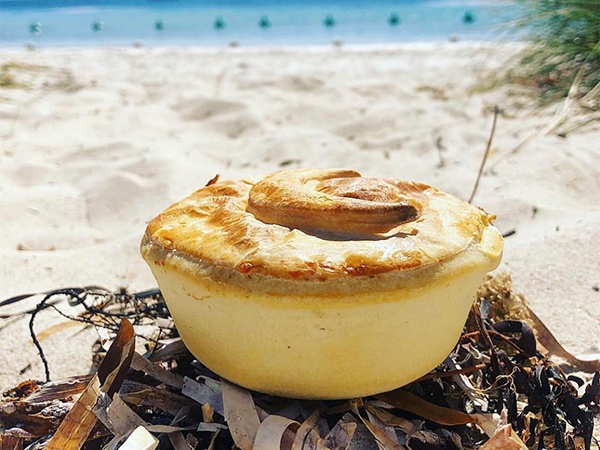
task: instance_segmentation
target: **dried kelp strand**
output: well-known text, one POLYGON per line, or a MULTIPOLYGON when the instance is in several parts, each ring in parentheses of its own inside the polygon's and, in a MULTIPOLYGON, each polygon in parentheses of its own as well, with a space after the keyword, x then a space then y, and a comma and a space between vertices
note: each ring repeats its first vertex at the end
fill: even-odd
POLYGON ((532 328, 522 321, 507 320, 492 324, 494 330, 504 334, 509 333, 515 333, 519 334, 518 339, 510 339, 527 357, 535 356, 537 354, 536 343, 536 339, 532 328))
POLYGON ((582 387, 585 383, 585 382, 581 377, 574 375, 570 374, 572 375, 568 375, 567 380, 574 383, 579 387, 582 387))
POLYGON ((578 401, 579 404, 596 403, 597 405, 600 404, 600 371, 596 371, 590 384, 586 387, 586 391, 578 401))
POLYGON ((547 372, 543 366, 537 366, 535 373, 535 379, 537 383, 537 390, 546 397, 547 397, 551 394, 551 390, 550 385, 548 381, 548 377, 547 372))
POLYGON ((594 414, 590 411, 585 411, 583 419, 581 425, 581 429, 580 431, 584 441, 585 450, 591 450, 591 444, 593 436, 594 420, 594 414))

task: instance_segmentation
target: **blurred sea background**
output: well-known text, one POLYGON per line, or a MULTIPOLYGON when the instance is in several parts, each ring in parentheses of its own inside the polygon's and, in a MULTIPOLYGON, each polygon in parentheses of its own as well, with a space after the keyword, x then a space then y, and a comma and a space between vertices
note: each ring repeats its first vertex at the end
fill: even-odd
POLYGON ((198 46, 219 47, 231 45, 256 46, 300 46, 327 45, 333 42, 348 44, 385 44, 455 40, 513 40, 519 38, 510 25, 522 15, 517 0, 315 0, 290 1, 266 0, 0 0, 0 47, 21 47, 25 45, 40 47, 103 46, 129 46, 133 44, 152 46, 198 46))

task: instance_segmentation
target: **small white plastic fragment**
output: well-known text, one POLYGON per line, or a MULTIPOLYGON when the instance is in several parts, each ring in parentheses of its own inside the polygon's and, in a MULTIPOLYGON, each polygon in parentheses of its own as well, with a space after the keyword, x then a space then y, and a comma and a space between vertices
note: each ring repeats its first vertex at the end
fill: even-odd
POLYGON ((119 449, 120 450, 153 450, 157 448, 159 441, 149 432, 142 426, 138 426, 131 434, 119 449))

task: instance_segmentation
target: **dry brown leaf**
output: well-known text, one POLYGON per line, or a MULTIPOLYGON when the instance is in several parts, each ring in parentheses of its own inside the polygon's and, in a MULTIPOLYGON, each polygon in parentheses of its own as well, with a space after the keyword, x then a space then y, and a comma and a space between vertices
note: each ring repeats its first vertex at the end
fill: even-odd
POLYGON ((348 448, 348 450, 380 450, 380 445, 375 439, 371 433, 363 423, 359 423, 348 448))
POLYGON ((209 446, 207 449, 208 450, 215 450, 216 440, 219 434, 219 431, 221 430, 218 430, 212 435, 211 440, 209 446))
POLYGON ((406 442, 406 446, 410 449, 420 449, 435 450, 446 449, 447 443, 443 437, 434 432, 430 430, 423 429, 418 431, 414 434, 407 437, 406 442))
POLYGON ((203 405, 202 404, 201 409, 204 423, 205 422, 213 422, 214 418, 214 410, 210 403, 207 403, 203 405))
POLYGON ((27 404, 32 405, 38 403, 43 403, 68 398, 80 394, 90 382, 94 375, 93 373, 88 375, 84 375, 72 377, 58 381, 45 383, 41 386, 24 400, 27 404))
POLYGON ((376 395, 377 398, 398 408, 439 424, 449 426, 463 425, 471 423, 478 423, 478 418, 474 415, 468 414, 463 412, 439 406, 431 403, 409 392, 401 389, 397 389, 386 393, 376 395))
POLYGON ((300 426, 299 422, 277 415, 269 415, 260 425, 255 437, 253 450, 291 450, 296 433, 300 426))
POLYGON ((363 423, 375 439, 379 447, 384 450, 405 450, 403 446, 396 442, 390 439, 384 432, 361 416, 360 417, 363 423))
POLYGON ((149 431, 153 433, 166 433, 164 434, 186 431, 191 431, 196 429, 198 427, 195 425, 184 426, 164 425, 148 425, 144 427, 149 431))
POLYGON ((326 436, 324 440, 324 444, 326 448, 344 450, 348 449, 356 431, 358 424, 353 416, 349 414, 345 414, 335 425, 326 436))
POLYGON ((121 390, 120 397, 127 403, 137 406, 153 407, 169 413, 174 416, 183 406, 193 405, 193 401, 187 397, 169 391, 164 389, 136 383, 126 380, 121 390))
POLYGON ((221 384, 225 419, 228 425, 230 432, 235 444, 242 450, 252 450, 255 438, 260 425, 260 421, 251 393, 247 390, 239 386, 233 384, 221 378, 221 384))
POLYGON ((184 354, 188 352, 187 348, 181 339, 182 338, 175 338, 156 350, 149 356, 149 360, 153 362, 161 362, 169 360, 174 359, 179 355, 184 354))
POLYGON ((510 424, 499 427, 494 434, 479 450, 527 450, 527 446, 522 441, 515 433, 510 424))
POLYGON ((320 450, 322 447, 322 439, 315 430, 312 430, 305 438, 302 445, 302 450, 320 450))
POLYGON ((559 342, 545 325, 533 311, 527 306, 527 310, 532 327, 540 344, 547 349, 550 353, 562 358, 570 364, 580 370, 592 373, 600 369, 600 360, 583 360, 576 357, 566 350, 559 342))
POLYGON ((360 419, 375 439, 379 447, 383 450, 404 450, 406 449, 395 440, 391 439, 384 431, 377 426, 372 423, 361 415, 358 409, 358 405, 354 403, 353 407, 353 411, 360 419))
POLYGON ((311 450, 315 448, 320 437, 317 431, 316 432, 317 422, 320 417, 320 410, 315 410, 300 426, 296 433, 296 435, 292 446, 292 450, 311 450))
POLYGON ((419 430, 416 425, 411 421, 401 417, 396 416, 388 412, 378 408, 368 405, 366 405, 366 408, 369 413, 376 417, 382 422, 387 425, 397 428, 404 433, 409 435, 414 433, 419 430))
POLYGON ((0 421, 3 429, 1 435, 7 434, 20 436, 25 439, 37 438, 47 434, 53 430, 58 424, 60 420, 60 416, 56 417, 49 417, 38 413, 43 407, 43 405, 36 405, 32 406, 24 401, 8 401, 4 402, 0 402, 0 421))
POLYGON ((106 426, 108 430, 118 438, 121 439, 127 436, 137 428, 146 425, 145 421, 138 415, 116 394, 112 399, 104 393, 100 392, 97 401, 92 409, 97 418, 106 426))
MULTIPOLYGON (((175 430, 168 433, 168 437, 170 442, 172 446, 175 450, 189 450, 189 447, 185 438, 181 430, 175 430)), ((182 407, 176 414, 171 422, 171 426, 175 426, 189 415, 191 408, 187 407, 182 407)))
POLYGON ((111 397, 118 390, 124 379, 134 353, 135 341, 135 335, 133 327, 127 319, 123 319, 117 336, 107 353, 98 370, 70 411, 64 419, 48 444, 47 450, 77 450, 81 448, 96 423, 97 419, 92 409, 101 391, 111 397))
POLYGON ((184 377, 181 393, 186 396, 194 400, 202 405, 209 404, 218 413, 222 416, 225 416, 223 404, 223 396, 221 386, 220 384, 213 380, 206 379, 204 383, 200 383, 188 377, 184 377))
POLYGON ((196 431, 203 432, 212 432, 214 433, 220 430, 224 430, 229 429, 224 425, 219 423, 209 422, 200 422, 196 428, 196 431))
POLYGON ((168 437, 171 444, 174 450, 190 450, 190 448, 187 443, 186 439, 180 431, 176 431, 178 432, 173 432, 168 434, 168 437))
POLYGON ((386 424, 380 420, 374 415, 370 413, 368 409, 366 409, 367 415, 369 422, 378 428, 389 438, 394 442, 398 442, 398 439, 395 428, 386 424))
MULTIPOLYGON (((0 431, 0 450, 23 450, 23 441, 24 437, 20 435, 19 431, 20 432, 26 433, 21 430, 16 431, 13 429, 9 430, 4 430, 0 431)), ((26 439, 32 437, 27 433, 26 439)))
POLYGON ((131 367, 135 370, 141 371, 151 376, 155 379, 170 386, 180 389, 182 388, 184 378, 180 375, 167 370, 143 357, 137 353, 134 353, 131 367))

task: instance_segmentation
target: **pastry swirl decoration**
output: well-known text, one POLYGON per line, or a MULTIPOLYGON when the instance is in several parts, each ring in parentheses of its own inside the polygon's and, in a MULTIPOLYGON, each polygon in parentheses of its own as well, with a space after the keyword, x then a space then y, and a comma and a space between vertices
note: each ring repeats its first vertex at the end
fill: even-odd
POLYGON ((276 224, 312 233, 346 236, 375 236, 389 232, 399 225, 417 219, 422 211, 421 203, 409 192, 415 188, 412 184, 379 178, 362 177, 358 172, 350 170, 307 169, 290 172, 277 172, 266 177, 253 186, 249 194, 247 210, 264 223, 276 224))

